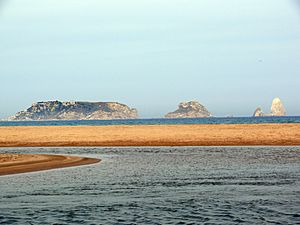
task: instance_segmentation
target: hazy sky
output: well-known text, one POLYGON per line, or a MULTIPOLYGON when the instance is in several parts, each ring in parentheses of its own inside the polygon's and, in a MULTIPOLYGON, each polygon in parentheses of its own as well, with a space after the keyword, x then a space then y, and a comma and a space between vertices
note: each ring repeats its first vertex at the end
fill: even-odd
POLYGON ((300 7, 297 0, 161 0, 8 0, 0 1, 0 118, 6 117, 29 107, 32 102, 47 100, 118 101, 138 109, 141 117, 158 117, 176 109, 179 102, 187 100, 197 100, 203 104, 216 116, 234 115, 239 116, 251 115, 257 106, 262 106, 265 112, 269 112, 272 99, 277 96, 281 97, 289 115, 300 115, 300 7))

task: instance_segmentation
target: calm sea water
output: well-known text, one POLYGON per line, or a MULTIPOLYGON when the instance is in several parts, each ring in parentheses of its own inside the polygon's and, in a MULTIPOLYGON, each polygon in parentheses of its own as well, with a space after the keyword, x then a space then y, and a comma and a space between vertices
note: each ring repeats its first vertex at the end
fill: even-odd
POLYGON ((300 116, 289 116, 287 117, 228 117, 220 118, 222 117, 202 118, 184 118, 168 119, 164 118, 150 119, 140 119, 118 120, 81 120, 59 121, 0 121, 0 126, 78 126, 83 125, 96 126, 119 125, 152 125, 175 124, 248 124, 271 123, 300 123, 300 116))
POLYGON ((98 164, 92 165, 0 177, 0 223, 5 224, 241 224, 300 224, 300 147, 145 147, 137 148, 1 148, 0 152, 67 154, 80 155, 101 158, 102 162, 98 164))

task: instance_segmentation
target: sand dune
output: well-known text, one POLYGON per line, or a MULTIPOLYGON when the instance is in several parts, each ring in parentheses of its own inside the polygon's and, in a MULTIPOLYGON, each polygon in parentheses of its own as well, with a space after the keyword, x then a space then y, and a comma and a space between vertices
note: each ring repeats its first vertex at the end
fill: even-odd
POLYGON ((0 127, 0 146, 5 147, 28 146, 210 146, 218 146, 259 145, 300 145, 300 124, 232 124, 228 125, 146 125, 124 126, 59 126, 31 127, 27 126, 23 127, 0 127))

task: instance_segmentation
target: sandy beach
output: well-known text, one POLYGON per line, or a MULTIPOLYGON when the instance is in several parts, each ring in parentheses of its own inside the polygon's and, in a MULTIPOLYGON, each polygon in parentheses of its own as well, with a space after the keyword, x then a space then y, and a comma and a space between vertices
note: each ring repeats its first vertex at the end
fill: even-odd
POLYGON ((3 175, 13 174, 20 173, 38 171, 59 168, 75 166, 91 164, 101 161, 98 159, 89 158, 85 158, 74 156, 50 155, 32 154, 0 154, 0 176, 3 175))
POLYGON ((0 127, 0 147, 6 147, 37 146, 231 146, 254 145, 300 145, 300 124, 233 124, 225 125, 146 125, 124 126, 45 126, 41 127, 37 126, 11 127, 0 127))

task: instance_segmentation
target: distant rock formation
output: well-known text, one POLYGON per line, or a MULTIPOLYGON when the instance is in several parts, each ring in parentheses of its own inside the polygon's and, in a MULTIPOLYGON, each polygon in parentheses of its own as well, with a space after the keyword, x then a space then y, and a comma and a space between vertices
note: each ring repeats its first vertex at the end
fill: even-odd
POLYGON ((253 117, 265 116, 264 115, 264 114, 261 108, 262 107, 258 107, 255 111, 253 115, 253 117))
POLYGON ((278 98, 273 99, 271 109, 271 115, 274 116, 285 116, 286 114, 286 112, 284 107, 280 99, 281 98, 276 97, 278 98))
POLYGON ((202 105, 199 102, 195 101, 192 101, 188 102, 184 102, 180 103, 177 110, 173 112, 171 112, 165 115, 165 118, 191 118, 206 117, 210 117, 212 116, 210 112, 202 105))
POLYGON ((19 112, 14 116, 10 117, 9 120, 87 120, 102 119, 106 120, 115 119, 133 119, 138 117, 137 109, 130 109, 127 105, 115 102, 71 102, 49 101, 44 102, 40 102, 34 103, 31 107, 24 111, 19 112))
POLYGON ((272 102, 271 110, 270 114, 264 114, 261 108, 260 107, 256 109, 253 115, 254 117, 265 116, 285 116, 286 114, 285 108, 284 107, 280 99, 280 98, 276 97, 278 98, 274 98, 272 102))

